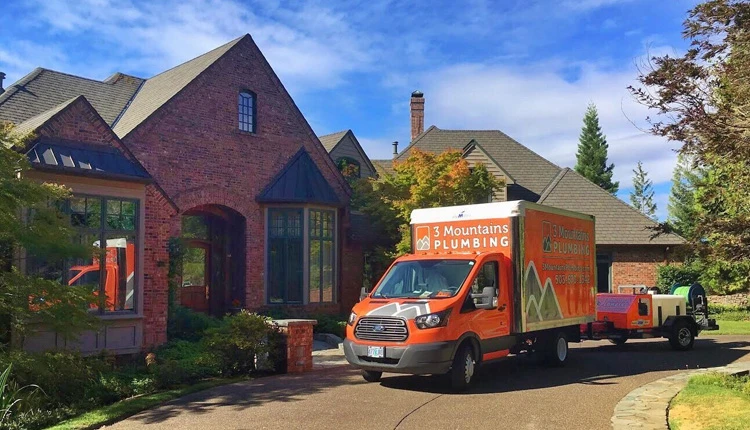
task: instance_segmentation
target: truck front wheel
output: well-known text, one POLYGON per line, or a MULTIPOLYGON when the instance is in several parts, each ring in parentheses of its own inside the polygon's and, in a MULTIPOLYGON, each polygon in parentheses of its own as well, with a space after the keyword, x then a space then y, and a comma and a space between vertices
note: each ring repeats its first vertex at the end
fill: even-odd
POLYGON ((545 360, 548 365, 556 367, 563 366, 567 359, 568 353, 568 343, 566 335, 562 332, 558 332, 549 340, 545 349, 545 360))
POLYGON ((693 331, 688 323, 683 320, 677 320, 672 327, 672 331, 669 337, 669 341, 673 349, 683 351, 690 350, 693 346, 695 338, 694 337, 693 331))
POLYGON ((476 366, 476 360, 472 349, 470 345, 466 344, 459 349, 454 358, 450 373, 450 379, 452 388, 457 391, 466 390, 472 381, 476 366))
POLYGON ((382 376, 382 372, 378 371, 375 371, 363 370, 362 373, 363 378, 368 382, 378 382, 380 381, 382 376))

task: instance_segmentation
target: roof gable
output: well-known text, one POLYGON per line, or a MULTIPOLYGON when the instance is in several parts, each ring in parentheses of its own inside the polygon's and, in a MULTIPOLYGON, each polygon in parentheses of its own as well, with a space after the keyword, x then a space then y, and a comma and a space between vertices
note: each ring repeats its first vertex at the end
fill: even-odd
POLYGON ((335 192, 305 149, 301 148, 297 153, 256 198, 259 203, 315 203, 335 206, 339 206, 341 203, 335 192))
POLYGON ((343 138, 351 130, 345 130, 337 132, 326 135, 320 136, 318 138, 325 149, 330 153, 335 147, 343 138))
POLYGON ((0 95, 0 121, 8 121, 15 124, 19 124, 50 110, 78 96, 84 95, 106 123, 111 125, 120 114, 136 92, 144 80, 119 73, 112 76, 104 81, 99 81, 41 68, 37 68, 21 79, 8 87, 6 91, 0 95))
POLYGON ((515 179, 498 162, 492 158, 492 156, 478 143, 473 139, 466 146, 463 150, 463 156, 464 158, 471 152, 476 150, 483 154, 487 161, 500 170, 505 177, 506 185, 515 183, 515 179))
POLYGON ((639 212, 632 207, 569 168, 565 168, 556 176, 543 193, 538 203, 564 209, 587 213, 596 216, 596 242, 600 245, 679 245, 686 241, 675 234, 661 235, 651 240, 653 232, 647 228, 656 226, 656 222, 639 212))
POLYGON ((250 36, 245 35, 210 51, 204 54, 146 80, 113 127, 116 134, 122 138, 126 136, 146 120, 155 112, 183 90, 188 85, 225 54, 241 40, 250 36))
POLYGON ((414 147, 427 152, 439 153, 449 149, 462 150, 473 140, 480 145, 485 152, 514 179, 514 183, 509 188, 509 199, 520 199, 536 201, 549 183, 559 173, 560 168, 498 130, 442 130, 433 125, 420 135, 405 149, 395 159, 400 160, 405 159, 414 147))

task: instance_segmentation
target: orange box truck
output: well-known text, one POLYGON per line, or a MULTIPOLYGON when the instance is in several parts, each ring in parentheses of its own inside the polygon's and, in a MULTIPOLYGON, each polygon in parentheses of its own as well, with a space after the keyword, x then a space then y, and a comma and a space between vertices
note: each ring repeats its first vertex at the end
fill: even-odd
POLYGON ((513 354, 537 351, 552 365, 563 365, 568 355, 568 343, 581 340, 581 326, 595 320, 595 251, 594 220, 592 216, 521 201, 505 202, 414 210, 411 216, 413 254, 397 258, 372 291, 356 304, 348 320, 344 350, 348 362, 362 370, 364 379, 378 381, 383 372, 415 374, 449 374, 452 386, 459 389, 469 386, 478 365, 513 354))

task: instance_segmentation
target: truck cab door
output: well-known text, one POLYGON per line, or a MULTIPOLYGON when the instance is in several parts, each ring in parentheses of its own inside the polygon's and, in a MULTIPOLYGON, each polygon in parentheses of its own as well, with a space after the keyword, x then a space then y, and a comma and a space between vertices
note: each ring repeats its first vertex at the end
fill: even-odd
POLYGON ((471 290, 461 312, 470 314, 470 329, 479 336, 482 344, 483 359, 493 359, 507 355, 506 337, 510 334, 510 316, 511 308, 506 284, 500 280, 505 277, 501 276, 502 265, 499 257, 492 257, 483 261, 475 273, 470 285, 471 290), (471 294, 481 294, 486 287, 494 287, 497 293, 493 305, 490 309, 480 309, 476 307, 475 299, 471 299, 471 294))

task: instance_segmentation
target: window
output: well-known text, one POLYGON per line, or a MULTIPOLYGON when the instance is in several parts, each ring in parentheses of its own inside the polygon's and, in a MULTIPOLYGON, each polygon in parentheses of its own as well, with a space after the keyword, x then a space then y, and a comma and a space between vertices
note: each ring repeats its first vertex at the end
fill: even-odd
POLYGON ((256 130, 255 123, 256 125, 256 98, 254 93, 247 91, 243 91, 239 93, 238 104, 239 126, 239 130, 247 132, 254 133, 256 130))
POLYGON ((268 303, 303 303, 303 209, 269 209, 268 225, 268 303))
POLYGON ((451 297, 456 295, 476 262, 472 260, 439 260, 427 259, 423 260, 407 261, 396 263, 386 274, 374 293, 373 297, 394 298, 433 298, 437 299, 451 297))
POLYGON ((79 244, 92 247, 92 256, 66 261, 51 262, 30 255, 26 270, 47 279, 52 279, 69 285, 90 286, 95 294, 101 298, 98 304, 92 304, 91 307, 102 312, 135 311, 136 307, 137 280, 136 273, 136 240, 138 233, 138 201, 106 197, 76 196, 61 204, 62 212, 69 216, 71 225, 77 231, 76 240, 79 244))
POLYGON ((361 178, 361 168, 360 163, 356 160, 352 158, 348 157, 341 157, 336 160, 337 166, 345 178, 361 178))
POLYGON ((309 303, 334 302, 334 274, 335 258, 334 237, 335 215, 334 211, 316 210, 309 210, 309 303))

